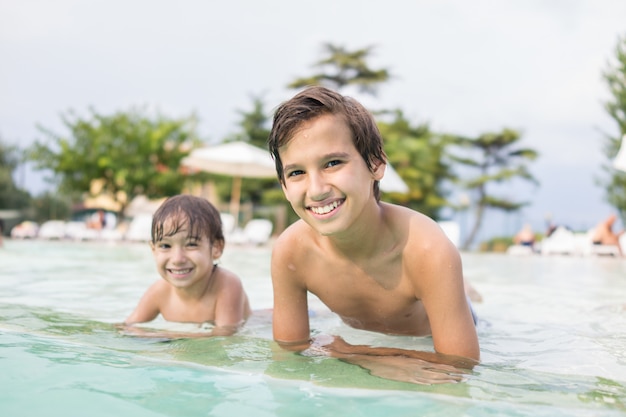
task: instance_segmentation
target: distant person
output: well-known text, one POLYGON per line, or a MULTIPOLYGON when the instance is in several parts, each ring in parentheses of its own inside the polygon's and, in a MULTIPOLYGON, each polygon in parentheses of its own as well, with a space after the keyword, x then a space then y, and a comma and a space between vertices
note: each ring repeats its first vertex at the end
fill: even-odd
POLYGON ((300 219, 287 228, 276 241, 272 255, 271 270, 274 294, 273 337, 285 349, 298 351, 320 346, 323 352, 369 369, 375 374, 411 382, 425 362, 431 367, 436 363, 461 363, 470 367, 480 358, 479 345, 475 325, 465 291, 460 253, 435 221, 409 208, 381 202, 379 184, 385 172, 386 160, 382 138, 371 113, 355 100, 323 87, 309 87, 278 107, 269 139, 269 146, 285 196, 300 219), (350 345, 340 337, 311 339, 307 299, 307 292, 313 293, 347 324, 355 328, 389 334, 413 336, 431 336, 436 353, 416 350, 350 345))
POLYGON ((514 236, 513 241, 516 245, 527 246, 533 248, 535 241, 535 235, 530 224, 525 224, 519 232, 514 236))
POLYGON ((624 232, 624 230, 617 232, 613 232, 613 226, 617 220, 617 216, 614 213, 594 227, 592 235, 592 241, 594 245, 611 245, 616 246, 621 257, 623 255, 622 250, 620 243, 620 237, 624 232))
POLYGON ((87 219, 86 224, 88 228, 92 229, 101 230, 106 227, 106 221, 105 212, 102 210, 97 210, 87 219))
POLYGON ((0 248, 2 248, 4 244, 4 235, 3 237, 4 229, 4 223, 3 219, 0 218, 0 248))
POLYGON ((166 200, 153 215, 150 244, 159 274, 164 278, 152 284, 144 294, 136 308, 124 322, 126 326, 151 321, 160 314, 166 321, 204 324, 208 323, 215 325, 210 335, 230 335, 236 332, 251 314, 248 298, 240 280, 235 274, 218 265, 217 260, 221 257, 225 244, 220 214, 216 208, 205 199, 188 195, 177 195, 166 200))

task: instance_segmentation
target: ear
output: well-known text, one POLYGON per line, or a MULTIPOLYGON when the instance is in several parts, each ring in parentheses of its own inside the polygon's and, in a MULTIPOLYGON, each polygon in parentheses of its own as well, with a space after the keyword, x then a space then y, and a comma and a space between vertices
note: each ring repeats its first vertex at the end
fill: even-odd
POLYGON ((386 166, 387 166, 385 162, 381 162, 377 164, 379 165, 374 166, 372 173, 375 180, 380 181, 383 177, 385 172, 386 166))
POLYGON ((211 248, 211 256, 215 261, 215 259, 219 259, 222 255, 224 247, 224 241, 217 241, 212 243, 211 248))
POLYGON ((151 251, 154 252, 156 248, 154 243, 151 241, 150 240, 149 244, 151 251))

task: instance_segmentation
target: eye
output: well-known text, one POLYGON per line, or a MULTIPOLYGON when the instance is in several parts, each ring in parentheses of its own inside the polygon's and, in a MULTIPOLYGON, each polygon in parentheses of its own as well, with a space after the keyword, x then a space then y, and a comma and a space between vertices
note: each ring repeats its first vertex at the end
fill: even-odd
POLYGON ((201 242, 201 239, 195 237, 191 237, 185 242, 186 247, 190 247, 194 248, 200 246, 201 242))
POLYGON ((328 167, 333 167, 342 164, 343 162, 339 160, 331 160, 325 165, 328 167))
POLYGON ((171 246, 167 243, 161 242, 156 245, 156 246, 158 249, 165 250, 170 248, 171 246))
POLYGON ((301 175, 305 172, 301 170, 295 170, 287 173, 287 177, 294 177, 300 175, 301 175))

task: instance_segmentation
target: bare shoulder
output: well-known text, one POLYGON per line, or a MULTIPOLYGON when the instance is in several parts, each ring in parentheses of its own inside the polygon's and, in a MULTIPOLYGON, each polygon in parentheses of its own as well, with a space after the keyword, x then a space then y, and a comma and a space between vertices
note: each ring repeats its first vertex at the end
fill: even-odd
POLYGON ((226 289, 243 289, 243 285, 241 280, 239 276, 233 272, 223 267, 219 267, 217 271, 217 280, 219 283, 219 288, 226 289))
POLYGON ((312 256, 313 251, 317 250, 317 236, 305 222, 298 220, 288 227, 276 240, 273 247, 271 257, 271 272, 273 280, 280 279, 280 277, 289 277, 292 282, 299 276, 299 272, 308 270, 309 264, 316 257, 312 256))
POLYGON ((158 279, 149 286, 145 293, 145 295, 152 299, 157 300, 163 299, 167 295, 172 291, 172 286, 166 281, 162 279, 158 279))
POLYGON ((386 216, 393 219, 393 226, 399 238, 405 242, 403 249, 403 262, 406 266, 409 276, 419 276, 419 281, 424 284, 428 284, 431 279, 440 279, 446 275, 452 278, 461 277, 461 261, 459 251, 436 221, 416 211, 400 206, 386 205, 384 210, 390 210, 386 216), (450 270, 451 274, 443 273, 450 270))
POLYGON ((315 245, 314 243, 315 239, 309 226, 303 220, 298 220, 289 226, 275 241, 272 252, 272 262, 278 261, 282 262, 290 260, 296 260, 304 254, 308 253, 315 245))
POLYGON ((405 240, 409 249, 414 251, 452 249, 453 252, 457 252, 456 248, 446 235, 438 223, 429 217, 414 210, 401 206, 381 203, 384 209, 384 215, 386 220, 398 238, 405 240))

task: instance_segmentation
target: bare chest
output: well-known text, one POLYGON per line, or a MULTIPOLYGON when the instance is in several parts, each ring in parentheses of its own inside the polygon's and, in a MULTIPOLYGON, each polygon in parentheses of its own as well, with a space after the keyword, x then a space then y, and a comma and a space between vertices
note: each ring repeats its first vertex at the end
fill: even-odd
POLYGON ((387 333, 421 335, 429 333, 428 321, 421 301, 417 298, 415 290, 409 279, 404 273, 400 265, 388 265, 384 268, 371 267, 365 268, 354 265, 346 266, 335 265, 331 273, 326 273, 319 269, 313 268, 309 275, 307 287, 309 291, 313 293, 345 322, 351 326, 356 328, 387 333))
POLYGON ((174 322, 197 323, 211 322, 215 320, 215 304, 214 300, 207 298, 191 302, 182 300, 174 295, 171 295, 161 308, 161 314, 165 320, 174 322))

